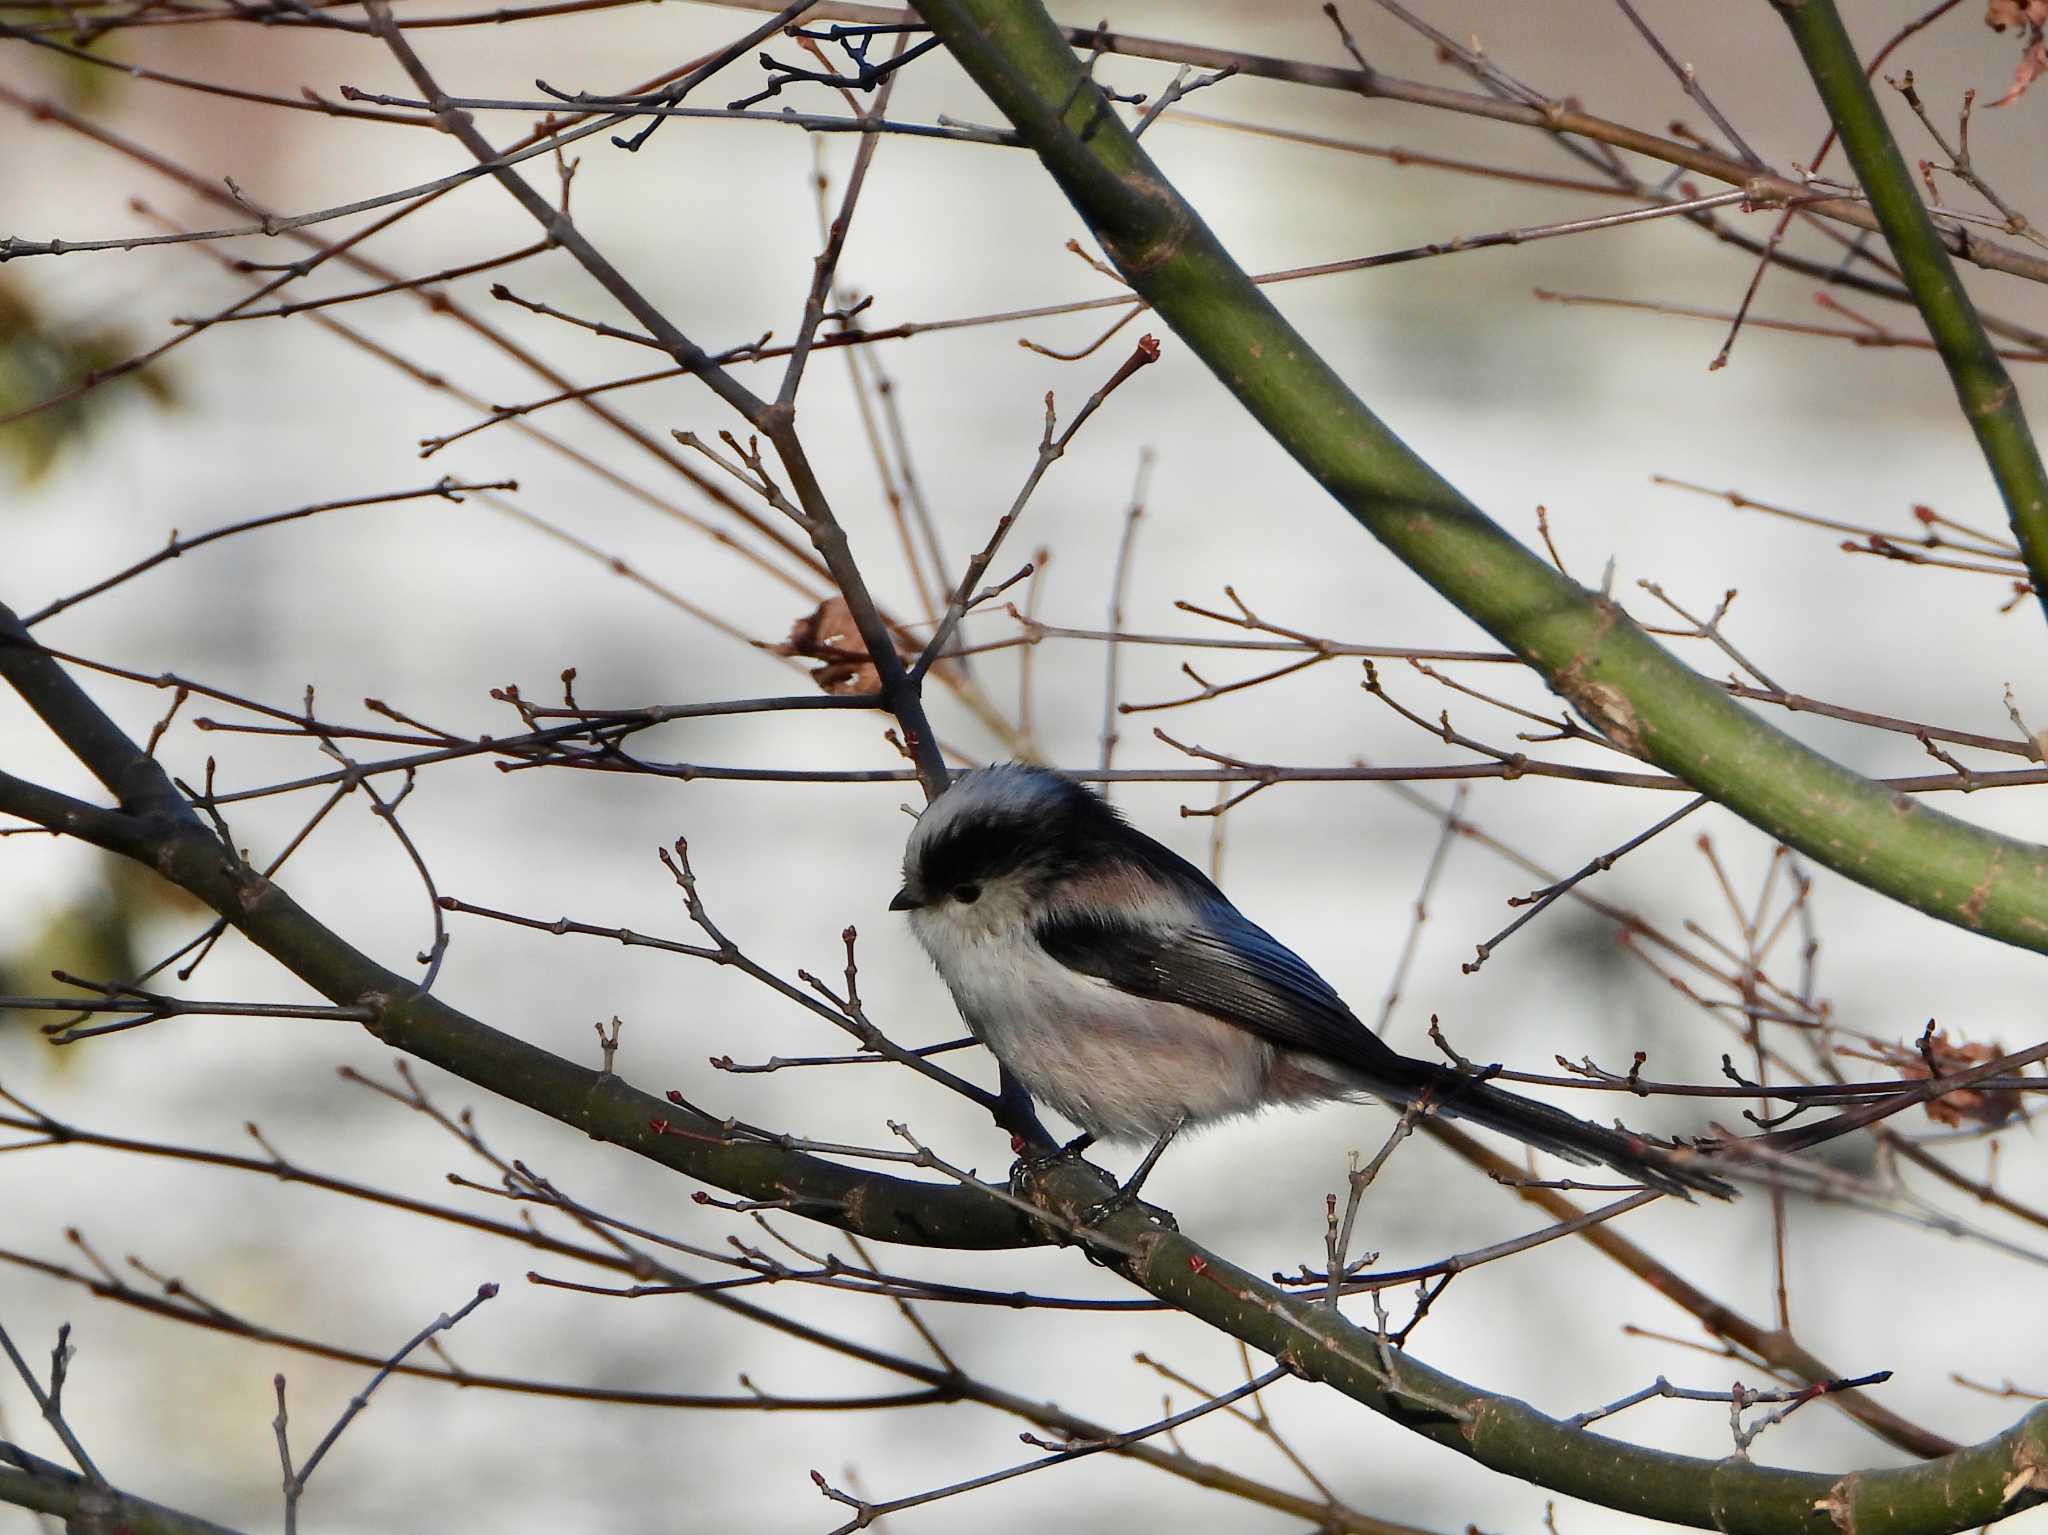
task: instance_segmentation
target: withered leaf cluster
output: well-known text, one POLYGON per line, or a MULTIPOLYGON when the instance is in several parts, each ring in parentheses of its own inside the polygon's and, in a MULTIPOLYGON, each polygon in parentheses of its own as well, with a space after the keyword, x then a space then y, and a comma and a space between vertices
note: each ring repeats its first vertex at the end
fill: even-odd
POLYGON ((786 641, 769 648, 778 655, 801 657, 822 662, 810 672, 820 689, 831 694, 872 694, 880 691, 880 676, 845 601, 835 595, 795 622, 786 641))
POLYGON ((2048 39, 2044 39, 2044 29, 2048 29, 2048 0, 1989 0, 1985 23, 1994 31, 2018 30, 2024 48, 2010 87, 1992 106, 2007 106, 2022 96, 2039 76, 2048 71, 2048 39))
MULTIPOLYGON (((1906 1078, 1928 1079, 1930 1060, 1943 1077, 1995 1059, 2007 1052, 1996 1043, 1952 1041, 1945 1031, 1935 1031, 1916 1043, 1880 1047, 1880 1055, 1906 1078)), ((1929 1119, 1956 1128, 1972 1122, 1996 1126, 2010 1119, 2019 1110, 2019 1094, 2016 1090, 1964 1088, 1944 1094, 1924 1105, 1929 1119)))

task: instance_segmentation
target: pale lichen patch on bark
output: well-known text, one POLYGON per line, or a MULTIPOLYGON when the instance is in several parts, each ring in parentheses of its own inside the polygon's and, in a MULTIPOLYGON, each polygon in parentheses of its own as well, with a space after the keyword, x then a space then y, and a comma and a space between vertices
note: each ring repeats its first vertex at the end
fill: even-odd
POLYGON ((1134 1269, 1142 1272, 1150 1269, 1155 1260, 1158 1248, 1166 1241, 1170 1233, 1157 1227, 1150 1227, 1135 1239, 1129 1262, 1134 1269))
POLYGON ((2002 852, 1994 851, 1981 877, 1960 909, 1961 918, 1972 928, 1981 927, 1981 915, 1991 894, 2002 863, 2002 852))
POLYGON ((391 993, 374 989, 359 993, 353 1000, 354 1006, 366 1009, 373 1015, 363 1026, 374 1037, 382 1041, 388 1041, 389 1036, 386 1024, 386 1013, 398 1000, 391 993))
POLYGON ((1459 1431, 1469 1444, 1476 1444, 1490 1419, 1500 1416, 1501 1403, 1495 1399, 1482 1394, 1473 1394, 1463 1405, 1463 1417, 1459 1431))
POLYGON ((2017 396, 2016 384, 2008 377, 2004 382, 1967 406, 1968 413, 1974 418, 1985 419, 1997 416, 2012 406, 2017 396))
POLYGON ((1631 753, 1639 753, 1642 748, 1642 726, 1632 701, 1617 687, 1604 681, 1583 684, 1566 695, 1583 716, 1613 742, 1631 753))
POLYGON ((852 1231, 888 1238, 889 1233, 870 1232, 864 1206, 868 1201, 869 1187, 865 1184, 856 1182, 842 1195, 841 1200, 847 1228, 852 1231))
POLYGON ((1850 1473, 1831 1485, 1827 1496, 1814 1504, 1815 1509, 1826 1512, 1834 1525, 1845 1535, 1855 1535, 1855 1527, 1853 1503, 1857 1473, 1850 1473))
POLYGON ((2048 1458, 2032 1437, 2022 1435, 2014 1447, 2013 1460, 2014 1472, 2001 1489, 2001 1506, 2009 1504, 2024 1494, 2031 1492, 2036 1495, 2030 1502, 2038 1502, 2042 1494, 2048 1494, 2048 1458))
POLYGON ((1136 171, 1122 177, 1124 185, 1135 196, 1161 205, 1165 216, 1163 224, 1150 227, 1134 252, 1121 241, 1105 241, 1105 247, 1120 271, 1137 286, 1137 279, 1179 257, 1196 226, 1192 211, 1183 204, 1161 192, 1155 180, 1136 171))
POLYGON ((1606 598, 1594 597, 1598 619, 1591 633, 1553 680, 1553 687, 1605 736, 1632 753, 1640 753, 1645 729, 1631 698, 1619 687, 1607 681, 1590 679, 1585 675, 1590 661, 1621 616, 1619 608, 1606 598))

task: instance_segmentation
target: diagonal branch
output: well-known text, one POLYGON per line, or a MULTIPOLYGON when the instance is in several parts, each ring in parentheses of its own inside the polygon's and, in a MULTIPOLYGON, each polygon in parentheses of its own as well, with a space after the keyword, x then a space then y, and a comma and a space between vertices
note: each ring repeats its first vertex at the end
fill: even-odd
POLYGON ((1765 724, 1655 643, 1611 599, 1587 591, 1533 555, 1455 489, 1370 410, 1262 294, 1144 151, 1078 65, 1067 39, 1034 0, 927 0, 918 10, 1032 146, 1122 273, 1276 440, 1382 543, 1545 678, 1611 741, 1648 758, 1780 840, 1845 876, 1944 920, 2020 946, 2048 952, 2048 858, 2041 850, 1907 802, 1765 724))
MULTIPOLYGON (((1060 26, 1059 31, 1077 49, 1210 68, 1234 68, 1241 77, 1270 79, 1377 100, 1396 101, 1518 126, 1627 151, 1737 187, 1752 187, 1765 199, 1802 199, 1812 190, 1793 177, 1758 172, 1737 157, 1604 118, 1565 101, 1511 100, 1404 79, 1372 68, 1345 67, 1125 33, 1103 26, 1060 26)), ((1984 268, 2048 282, 2048 258, 1957 232, 1942 237, 1950 251, 1984 268)), ((1841 198, 1807 206, 1813 214, 1874 232, 1879 226, 1874 212, 1857 199, 1841 198)), ((821 0, 809 13, 820 19, 887 21, 895 8, 847 0, 821 0)), ((709 0, 729 8, 756 11, 773 10, 777 0, 709 0)))
MULTIPOLYGON (((1868 1535, 1942 1535, 2039 1502, 2048 1454, 2048 1408, 2039 1409, 1999 1438, 1911 1469, 1859 1472, 1840 1478, 1662 1454, 1602 1438, 1430 1369, 1316 1301, 1289 1296, 1187 1240, 1139 1206, 1089 1226, 1115 1186, 1087 1164, 1057 1161, 1030 1192, 1053 1224, 1034 1219, 1022 1201, 997 1199, 978 1185, 936 1186, 870 1173, 762 1142, 731 1139, 717 1122, 638 1092, 609 1072, 580 1067, 466 1016, 375 963, 324 927, 193 819, 170 822, 98 811, 79 832, 84 839, 139 860, 202 900, 331 1000, 372 1011, 371 1031, 388 1044, 614 1144, 734 1192, 776 1202, 841 1228, 894 1241, 967 1249, 1045 1242, 1048 1229, 1072 1233, 1146 1291, 1490 1468, 1629 1511, 1701 1526, 1826 1534, 1837 1525, 1868 1535)), ((106 745, 126 738, 79 692, 80 718, 54 713, 52 728, 106 745)), ((15 648, 17 671, 60 668, 46 652, 15 648)), ((119 774, 141 750, 128 741, 107 763, 119 774)), ((31 802, 15 803, 7 780, 0 780, 0 809, 29 811, 31 802)), ((43 676, 41 692, 62 692, 43 676)))
POLYGON ((1959 402, 1997 484, 2039 600, 2048 611, 2048 476, 2013 382, 1990 339, 1894 139, 1833 0, 1771 0, 1793 36, 1951 378, 1959 402))
POLYGON ((507 191, 684 369, 697 376, 776 448, 802 511, 802 525, 841 592, 879 678, 881 701, 898 719, 927 798, 935 798, 951 781, 937 738, 925 717, 919 686, 903 664, 888 625, 853 558, 849 541, 796 434, 793 401, 767 401, 745 386, 686 335, 589 242, 565 211, 551 204, 508 165, 476 127, 469 113, 453 106, 393 18, 386 0, 367 0, 369 23, 432 106, 441 125, 504 185, 507 191))
MULTIPOLYGON (((453 1008, 350 945, 217 839, 181 799, 182 815, 141 817, 108 811, 0 773, 0 809, 136 860, 193 895, 331 1002, 372 1012, 367 1028, 381 1041, 602 1140, 751 1199, 789 1201, 803 1213, 881 1240, 975 1248, 1036 1245, 1044 1239, 1020 1213, 978 1189, 878 1176, 808 1155, 727 1138, 717 1123, 630 1086, 617 1076, 568 1061, 453 1008)), ((7 645, 4 637, 22 632, 13 612, 0 603, 0 675, 15 686, 68 746, 92 750, 94 772, 111 783, 159 780, 175 796, 161 769, 34 643, 7 645)))
MULTIPOLYGON (((1740 1457, 1715 1461, 1651 1450, 1609 1439, 1433 1369, 1373 1332, 1354 1325, 1315 1296, 1289 1296, 1202 1248, 1137 1205, 1103 1220, 1095 1255, 1150 1293, 1330 1386, 1416 1433, 1490 1468, 1553 1490, 1645 1517, 1748 1535, 1944 1535, 2005 1517, 2048 1498, 2048 1406, 2035 1409, 2004 1434, 1969 1448, 1907 1468, 1858 1471, 1840 1477, 1760 1466, 1740 1457)), ((1098 1170, 1071 1162, 1055 1166, 1031 1188, 1033 1195, 1063 1219, 1083 1218, 1113 1188, 1098 1170)))
POLYGON ((198 829, 197 816, 160 764, 139 749, 66 672, 42 650, 13 611, 0 604, 0 679, 4 679, 117 801, 127 815, 162 817, 198 829))
POLYGON ((479 131, 469 113, 453 107, 393 19, 384 0, 372 0, 366 7, 372 26, 431 105, 439 122, 567 252, 680 363, 749 421, 758 421, 768 403, 738 382, 637 290, 583 235, 568 213, 535 189, 479 131))
POLYGON ((0 1444, 0 1503, 42 1512, 65 1520, 67 1531, 118 1530, 133 1535, 239 1535, 228 1527, 103 1486, 96 1486, 83 1476, 5 1442, 0 1444))
MULTIPOLYGON (((878 135, 863 136, 844 190, 839 211, 829 227, 824 248, 815 260, 813 281, 777 396, 777 406, 785 411, 792 410, 811 351, 817 339, 853 217, 880 140, 878 135)), ((878 122, 884 118, 899 75, 893 70, 885 76, 872 106, 863 116, 878 122)), ((901 61, 907 36, 899 33, 894 60, 901 61)))

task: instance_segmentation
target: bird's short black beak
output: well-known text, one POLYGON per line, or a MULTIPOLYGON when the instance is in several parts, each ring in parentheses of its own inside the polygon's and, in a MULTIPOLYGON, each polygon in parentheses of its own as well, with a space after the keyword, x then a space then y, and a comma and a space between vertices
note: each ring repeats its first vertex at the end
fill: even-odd
POLYGON ((889 911, 906 911, 918 909, 924 904, 907 885, 900 889, 892 898, 889 904, 889 911))

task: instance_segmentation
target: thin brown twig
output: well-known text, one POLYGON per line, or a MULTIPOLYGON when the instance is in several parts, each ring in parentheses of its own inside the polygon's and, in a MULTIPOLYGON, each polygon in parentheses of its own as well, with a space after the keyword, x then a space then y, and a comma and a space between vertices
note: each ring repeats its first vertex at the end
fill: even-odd
MULTIPOLYGON (((810 1475, 825 1498, 856 1510, 854 1517, 836 1529, 832 1535, 849 1535, 888 1515, 986 1487, 1104 1451, 1117 1450, 1171 1430, 1248 1397, 1292 1373, 1285 1365, 1277 1366, 1241 1386, 1195 1406, 1142 1427, 1056 1447, 1045 1457, 926 1491, 878 1503, 867 1502, 835 1487, 815 1470, 810 1475)), ((1046 1443, 1026 1436, 1030 1443, 1046 1443)))
POLYGON ((1112 637, 1104 645, 1104 695, 1098 764, 1102 770, 1110 770, 1119 736, 1116 728, 1119 700, 1120 646, 1115 636, 1122 630, 1125 598, 1138 526, 1146 508, 1147 492, 1154 462, 1153 452, 1148 448, 1140 451, 1132 492, 1127 503, 1111 577, 1106 630, 1112 637))
POLYGON ((1424 873, 1423 879, 1412 908, 1411 920, 1372 1031, 1384 1038, 1394 1011, 1400 1000, 1408 973, 1418 948, 1423 927, 1428 918, 1428 903, 1448 858, 1449 849, 1457 835, 1456 829, 1462 817, 1468 786, 1460 784, 1454 791, 1424 873))
POLYGON ((1063 456, 1070 442, 1106 399, 1134 374, 1158 360, 1161 347, 1150 335, 1141 338, 1133 352, 1085 403, 1057 437, 1052 393, 1045 396, 1045 422, 1034 464, 1007 511, 999 519, 988 542, 972 560, 929 641, 910 668, 908 673, 913 685, 922 678, 946 648, 966 611, 985 598, 974 590, 1046 472, 1063 456))

